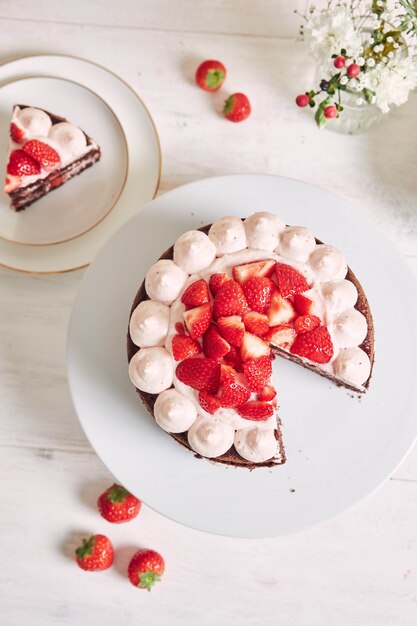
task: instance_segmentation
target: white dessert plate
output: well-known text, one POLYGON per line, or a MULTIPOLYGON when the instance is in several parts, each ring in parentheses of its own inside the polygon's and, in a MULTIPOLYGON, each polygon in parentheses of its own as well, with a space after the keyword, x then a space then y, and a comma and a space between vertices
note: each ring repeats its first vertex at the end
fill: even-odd
POLYGON ((20 103, 47 110, 83 128, 100 146, 102 154, 99 162, 30 206, 30 210, 16 212, 10 209, 9 197, 3 194, 0 197, 0 237, 12 242, 33 245, 55 244, 72 239, 88 231, 101 221, 115 205, 122 191, 127 176, 128 158, 126 139, 117 117, 103 100, 88 89, 74 82, 55 78, 32 77, 8 83, 0 88, 0 171, 5 173, 9 129, 11 113, 14 104, 20 103))
POLYGON ((368 218, 347 202, 323 190, 295 180, 269 176, 247 175, 207 179, 176 189, 151 202, 109 241, 85 275, 71 317, 68 344, 68 375, 72 396, 80 421, 93 447, 118 480, 150 506, 175 521, 203 531, 239 537, 262 537, 280 535, 303 529, 338 515, 373 491, 394 471, 417 436, 417 388, 415 381, 417 294, 415 280, 402 257, 368 218), (126 335, 131 304, 147 270, 181 233, 229 214, 244 216, 258 210, 276 211, 288 224, 307 225, 319 239, 340 248, 362 283, 374 314, 376 338, 376 361, 369 391, 363 398, 279 357, 274 362, 274 383, 278 390, 287 463, 276 468, 257 468, 253 471, 219 465, 196 457, 159 428, 142 404, 127 375, 126 335))
POLYGON ((20 58, 0 66, 0 168, 5 171, 5 153, 12 103, 38 105, 82 127, 102 147, 102 159, 90 169, 67 183, 21 213, 15 214, 8 208, 8 199, 5 195, 0 204, 0 265, 31 273, 56 273, 69 271, 88 265, 111 235, 146 203, 155 196, 159 182, 161 166, 160 146, 154 123, 141 99, 124 81, 106 69, 82 59, 53 54, 20 58))

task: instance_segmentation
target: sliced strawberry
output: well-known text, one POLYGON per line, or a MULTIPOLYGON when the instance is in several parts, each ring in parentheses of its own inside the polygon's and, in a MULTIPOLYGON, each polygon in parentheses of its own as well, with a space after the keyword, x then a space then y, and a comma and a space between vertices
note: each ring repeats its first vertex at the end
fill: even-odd
POLYGON ((184 312, 183 315, 186 327, 190 335, 193 339, 197 339, 205 333, 211 322, 211 310, 209 304, 205 304, 203 305, 184 312))
POLYGON ((241 354, 239 348, 235 347, 236 346, 232 346, 229 352, 224 356, 224 360, 226 364, 230 365, 235 371, 239 372, 243 372, 242 363, 242 359, 241 354))
POLYGON ((256 359, 249 359, 243 363, 243 369, 249 389, 253 391, 257 391, 261 387, 265 386, 268 382, 272 374, 272 364, 269 356, 263 356, 256 359))
POLYGON ((184 292, 181 298, 181 302, 185 305, 187 309, 197 307, 209 302, 209 294, 207 282, 203 279, 199 279, 188 286, 184 292))
POLYGON ((206 391, 214 395, 218 390, 220 381, 220 365, 216 360, 205 358, 190 358, 180 362, 176 369, 176 374, 178 379, 185 384, 195 389, 202 391, 206 391))
POLYGON ((220 374, 220 384, 223 385, 234 381, 236 376, 236 372, 234 368, 232 366, 228 365, 222 363, 220 367, 221 367, 220 374))
POLYGON ((195 340, 190 337, 183 335, 175 335, 172 340, 172 349, 174 358, 177 362, 196 355, 201 352, 201 347, 199 343, 195 340))
POLYGON ((223 386, 220 401, 221 399, 221 406, 227 408, 235 408, 240 406, 244 404, 249 400, 250 396, 250 391, 241 385, 233 381, 231 381, 223 386))
POLYGON ((207 412, 213 415, 221 406, 220 399, 204 391, 200 391, 198 399, 201 407, 207 412))
POLYGON ((250 359, 255 359, 264 356, 270 356, 270 348, 267 342, 260 338, 248 332, 245 332, 244 337, 241 348, 241 352, 242 360, 246 361, 250 359))
POLYGON ((269 260, 259 261, 248 263, 234 267, 232 271, 234 279, 239 282, 242 283, 250 278, 255 277, 260 277, 264 276, 268 277, 272 275, 276 262, 270 258, 269 260))
POLYGON ((218 274, 213 274, 210 278, 209 282, 209 286, 211 293, 212 293, 214 297, 220 289, 224 284, 230 280, 231 280, 227 274, 223 273, 216 273, 218 274))
POLYGON ((25 139, 25 134, 23 130, 18 126, 14 123, 12 122, 10 125, 10 135, 12 140, 17 143, 23 143, 25 139))
POLYGON ((241 316, 233 315, 233 316, 223 317, 217 318, 217 323, 218 329, 220 333, 231 345, 239 347, 242 342, 245 330, 245 327, 243 322, 241 316))
POLYGON ((312 305, 313 303, 311 299, 301 294, 294 294, 294 305, 296 310, 299 315, 309 315, 312 311, 312 305))
POLYGON ((243 322, 245 327, 247 331, 251 333, 261 337, 265 335, 269 329, 269 321, 268 317, 264 314, 255 311, 251 311, 244 314, 243 317, 243 322))
POLYGON ((292 345, 294 341, 296 336, 296 332, 292 326, 286 325, 279 325, 271 328, 265 336, 264 339, 274 346, 286 349, 289 349, 292 345))
POLYGON ((206 357, 217 359, 221 358, 230 351, 230 344, 220 335, 215 326, 211 324, 208 329, 205 333, 203 337, 203 351, 206 357))
POLYGON ((32 139, 24 144, 23 148, 24 152, 30 156, 36 161, 47 171, 51 171, 58 168, 60 163, 60 158, 58 153, 49 145, 37 139, 32 139))
POLYGON ((260 401, 269 401, 273 400, 276 396, 276 392, 275 388, 271 385, 266 385, 257 391, 257 396, 260 401))
POLYGON ((229 316, 242 314, 247 308, 246 300, 240 284, 233 280, 230 280, 225 283, 216 294, 213 306, 213 315, 215 319, 229 316))
POLYGON ((297 318, 294 323, 294 329, 298 334, 310 331, 319 326, 321 322, 319 317, 312 315, 305 315, 297 318))
POLYGON ((7 173, 13 176, 24 176, 35 175, 39 174, 41 169, 39 163, 31 158, 31 157, 22 150, 18 149, 11 152, 8 163, 7 168, 7 173))
POLYGON ((269 308, 271 301, 271 295, 275 287, 271 280, 266 277, 253 277, 242 283, 242 288, 249 308, 260 313, 264 313, 269 308))
POLYGON ((294 268, 289 265, 281 263, 277 263, 275 269, 278 285, 281 295, 285 298, 289 296, 307 291, 310 288, 304 276, 294 268))
POLYGON ((270 326, 274 326, 288 323, 293 321, 297 316, 294 308, 290 300, 283 298, 279 292, 276 289, 272 294, 270 306, 266 313, 268 317, 270 326))
POLYGON ((186 334, 184 325, 180 322, 176 322, 178 323, 175 323, 175 328, 176 332, 180 335, 184 335, 186 334))
POLYGON ((7 174, 5 179, 4 192, 5 194, 9 194, 20 186, 22 180, 20 176, 14 176, 7 174))
POLYGON ((238 408, 238 412, 243 418, 258 421, 265 420, 272 416, 274 412, 273 406, 267 402, 261 401, 250 401, 243 405, 238 408))
POLYGON ((311 331, 303 333, 297 336, 291 348, 292 353, 308 359, 314 362, 323 364, 329 362, 333 355, 333 346, 329 332, 326 326, 320 326, 311 331))

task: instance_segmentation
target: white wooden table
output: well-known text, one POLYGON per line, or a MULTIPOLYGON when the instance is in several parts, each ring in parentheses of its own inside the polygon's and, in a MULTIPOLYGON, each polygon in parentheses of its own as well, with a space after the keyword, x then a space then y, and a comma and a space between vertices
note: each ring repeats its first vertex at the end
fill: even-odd
MULTIPOLYGON (((82 272, 56 276, 34 277, 2 269, 0 273, 0 494, 0 623, 4 626, 109 625, 245 625, 274 624, 297 626, 409 626, 417 624, 417 447, 379 491, 341 517, 302 534, 270 540, 235 540, 207 535, 176 525, 145 506, 134 523, 112 527, 97 515, 94 504, 97 496, 113 479, 87 443, 70 402, 65 369, 66 327, 82 272), (73 550, 83 533, 108 532, 118 550, 115 567, 105 573, 85 574, 72 563, 73 550), (152 546, 165 556, 168 568, 163 580, 151 594, 135 590, 124 576, 128 558, 136 546, 152 546)), ((416 174, 417 94, 368 135, 349 137, 317 130, 307 112, 296 110, 292 98, 309 86, 311 66, 300 43, 295 41, 298 19, 291 12, 296 3, 279 0, 194 0, 106 0, 59 2, 51 0, 0 0, 1 61, 29 53, 63 53, 81 56, 109 67, 133 86, 148 104, 159 130, 164 155, 160 193, 194 179, 225 173, 259 172, 285 175, 309 181, 349 199, 375 220, 400 249, 417 274, 417 178, 416 174), (220 108, 224 94, 208 96, 191 85, 196 64, 205 58, 220 58, 230 71, 224 91, 245 91, 252 99, 253 115, 246 123, 234 125, 222 120, 214 109, 220 108)))

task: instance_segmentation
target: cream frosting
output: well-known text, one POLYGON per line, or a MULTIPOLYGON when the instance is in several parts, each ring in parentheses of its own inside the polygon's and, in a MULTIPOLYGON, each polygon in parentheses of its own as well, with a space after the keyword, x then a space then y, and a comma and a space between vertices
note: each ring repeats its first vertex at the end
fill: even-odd
POLYGON ((316 281, 321 282, 332 280, 337 280, 345 278, 347 271, 347 264, 341 252, 332 246, 324 244, 318 244, 315 247, 309 258, 308 263, 316 278, 316 281))
POLYGON ((280 236, 279 243, 276 250, 279 254, 287 258, 303 263, 307 261, 311 253, 316 246, 315 238, 312 232, 307 228, 299 226, 290 226, 283 231, 280 236))
POLYGON ((278 244, 279 233, 285 229, 285 223, 275 214, 267 212, 256 212, 245 219, 244 224, 246 235, 246 243, 249 248, 261 250, 274 250, 278 244))
POLYGON ((368 380, 371 370, 371 364, 368 356, 361 348, 354 346, 355 347, 342 348, 333 363, 333 369, 335 374, 342 379, 360 388, 368 380))
POLYGON ((133 342, 139 347, 163 346, 165 342, 169 327, 170 310, 168 306, 152 300, 143 300, 136 308, 132 314, 129 325, 130 335, 133 342))
POLYGON ((54 142, 58 149, 63 166, 82 155, 86 151, 87 145, 87 140, 83 131, 76 126, 68 122, 53 124, 48 134, 48 138, 54 142))
POLYGON ((358 294, 356 287, 351 281, 343 279, 339 280, 326 282, 321 285, 321 292, 323 303, 327 318, 330 318, 354 306, 357 302, 358 294))
POLYGON ((12 122, 22 129, 27 137, 37 136, 39 138, 47 136, 52 124, 51 120, 48 114, 39 109, 28 107, 21 109, 16 106, 13 113, 12 122))
POLYGON ((172 433, 179 433, 187 431, 195 421, 197 417, 197 411, 195 405, 186 397, 175 389, 168 389, 159 393, 154 406, 154 410, 155 420, 163 430, 172 433))
POLYGON ((247 460, 256 463, 260 463, 277 456, 278 450, 278 442, 275 436, 274 430, 265 428, 258 426, 253 426, 240 430, 236 431, 234 439, 234 444, 238 454, 247 460))
POLYGON ((192 230, 186 232, 178 238, 174 246, 174 262, 188 274, 193 274, 199 272, 211 264, 216 255, 216 247, 206 234, 197 230, 192 230))
POLYGON ((246 237, 245 228, 241 219, 236 217, 228 216, 215 221, 210 228, 208 236, 215 246, 217 256, 228 254, 239 251, 246 248, 246 237))
POLYGON ((339 314, 333 321, 331 326, 332 332, 332 338, 336 339, 339 348, 347 348, 360 345, 366 337, 368 329, 367 325, 367 321, 364 315, 354 308, 352 307, 339 314))
POLYGON ((215 422, 206 418, 199 416, 188 431, 188 441, 193 450, 204 457, 213 458, 220 456, 229 450, 234 442, 235 429, 221 422, 215 422))
POLYGON ((148 296, 153 300, 168 305, 172 303, 180 294, 188 278, 187 273, 174 263, 174 261, 165 259, 157 261, 149 270, 145 279, 145 286, 148 296))
POLYGON ((174 370, 174 364, 171 355, 162 347, 150 347, 148 348, 141 348, 132 358, 129 364, 129 373, 132 383, 139 389, 147 393, 157 394, 171 387, 173 382, 174 370))

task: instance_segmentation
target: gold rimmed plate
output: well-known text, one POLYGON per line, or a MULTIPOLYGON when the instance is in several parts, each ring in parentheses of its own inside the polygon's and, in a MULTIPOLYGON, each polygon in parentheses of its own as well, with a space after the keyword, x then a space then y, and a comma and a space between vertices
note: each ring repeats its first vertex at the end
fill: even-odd
POLYGON ((72 57, 53 55, 41 55, 21 58, 0 66, 0 167, 5 171, 6 161, 5 153, 12 105, 17 102, 40 107, 62 116, 84 129, 102 148, 102 159, 91 168, 42 199, 21 213, 15 214, 10 210, 7 195, 0 202, 0 264, 13 269, 33 273, 56 273, 69 271, 88 265, 94 258, 98 250, 118 228, 157 193, 161 168, 161 157, 159 139, 151 116, 140 98, 126 82, 104 68, 84 60, 72 57))

